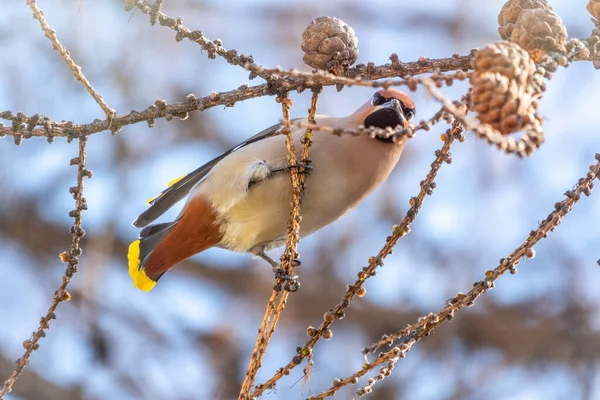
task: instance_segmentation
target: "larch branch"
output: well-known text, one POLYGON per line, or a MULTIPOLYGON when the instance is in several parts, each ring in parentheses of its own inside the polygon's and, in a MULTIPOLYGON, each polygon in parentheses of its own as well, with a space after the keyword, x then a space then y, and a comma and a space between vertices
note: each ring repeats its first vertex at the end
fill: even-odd
POLYGON ((56 309, 61 302, 70 300, 70 295, 67 290, 72 277, 77 271, 80 256, 82 251, 80 245, 80 240, 84 236, 85 232, 82 227, 82 212, 87 209, 87 204, 86 200, 83 196, 84 182, 84 177, 91 178, 92 172, 86 168, 86 146, 87 138, 84 137, 79 139, 79 147, 78 156, 70 160, 70 165, 74 165, 78 167, 77 178, 77 185, 69 189, 75 200, 75 209, 70 212, 69 216, 74 218, 74 223, 71 228, 72 240, 69 252, 63 252, 60 256, 61 260, 67 264, 65 272, 62 278, 62 283, 56 291, 49 308, 46 314, 41 319, 38 327, 31 337, 23 342, 23 346, 25 350, 24 354, 16 361, 17 366, 9 378, 5 381, 0 393, 0 400, 2 400, 7 393, 11 392, 13 385, 28 364, 32 353, 39 348, 39 341, 46 335, 45 331, 49 328, 51 320, 56 319, 56 309))
POLYGON ((41 28, 44 32, 46 37, 51 41, 54 50, 56 50, 67 65, 71 70, 76 80, 80 81, 85 88, 103 110, 109 120, 114 116, 115 111, 111 109, 100 95, 86 78, 82 72, 82 68, 73 61, 68 52, 59 41, 54 30, 48 25, 43 16, 43 12, 38 8, 36 0, 27 0, 27 3, 31 9, 34 17, 40 24, 41 28))

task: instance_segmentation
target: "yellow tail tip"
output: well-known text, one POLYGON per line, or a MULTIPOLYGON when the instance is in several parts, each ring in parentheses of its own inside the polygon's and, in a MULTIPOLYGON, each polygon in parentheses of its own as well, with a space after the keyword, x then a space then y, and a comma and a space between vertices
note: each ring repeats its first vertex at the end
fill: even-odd
POLYGON ((157 283, 147 276, 144 269, 140 267, 140 240, 136 240, 130 244, 128 252, 128 258, 129 274, 133 281, 134 286, 139 289, 146 292, 151 290, 155 285, 157 283))

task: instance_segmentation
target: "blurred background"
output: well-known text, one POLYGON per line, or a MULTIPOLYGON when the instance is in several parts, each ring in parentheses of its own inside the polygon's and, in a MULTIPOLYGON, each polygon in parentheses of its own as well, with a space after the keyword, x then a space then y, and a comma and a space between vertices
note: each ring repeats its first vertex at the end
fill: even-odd
MULTIPOLYGON (((127 273, 126 248, 139 232, 130 225, 148 199, 161 191, 169 180, 189 172, 227 148, 281 119, 279 106, 271 96, 191 114, 187 121, 158 121, 151 130, 145 123, 125 127, 116 138, 106 131, 89 137, 87 164, 95 176, 84 184, 89 210, 83 214, 84 237, 80 269, 71 286, 72 301, 60 305, 57 318, 8 399, 236 399, 273 281, 271 269, 248 255, 213 249, 190 259, 167 274, 150 294, 134 289, 127 273)), ((445 300, 467 289, 519 245, 587 169, 600 149, 598 98, 600 72, 584 62, 560 69, 549 83, 540 110, 545 117, 546 144, 527 161, 504 155, 468 133, 466 142, 453 146, 453 163, 440 171, 434 196, 427 198, 409 236, 403 239, 375 277, 366 283, 367 295, 353 302, 345 319, 334 324, 334 338, 317 344, 310 383, 303 386, 301 366, 263 397, 271 399, 300 399, 329 387, 333 378, 346 376, 362 366, 361 349, 386 333, 399 330, 419 316, 442 308, 445 300)), ((537 257, 520 264, 518 275, 501 277, 496 288, 417 345, 370 397, 381 399, 600 399, 600 244, 600 193, 581 200, 558 229, 536 247, 537 257)), ((404 61, 464 54, 499 39, 496 19, 503 0, 385 1, 164 0, 163 13, 183 17, 186 27, 202 30, 209 39, 221 38, 225 47, 253 55, 258 64, 310 70, 302 62, 301 33, 314 17, 337 16, 353 26, 360 41, 359 63, 385 64, 393 51, 404 61)), ((68 213, 75 205, 67 189, 75 184, 76 168, 68 166, 78 147, 59 138, 51 145, 42 138, 27 140, 16 147, 9 136, 0 141, 0 382, 7 378, 23 351, 21 344, 39 324, 65 269, 57 255, 70 246, 68 213)), ((169 102, 182 101, 189 92, 202 96, 248 84, 248 73, 218 58, 210 61, 195 43, 174 41, 175 33, 168 28, 150 25, 147 15, 125 12, 121 0, 83 0, 55 0, 39 0, 47 20, 106 102, 120 113, 144 109, 159 97, 169 102)), ((299 248, 303 262, 298 271, 303 288, 291 296, 256 381, 261 383, 292 358, 296 347, 306 340, 305 327, 321 323, 323 313, 335 304, 369 258, 381 248, 392 224, 400 222, 427 171, 447 127, 441 125, 412 139, 391 178, 357 209, 333 225, 302 241, 299 248)), ((0 17, 0 109, 48 115, 52 119, 86 123, 105 116, 53 50, 24 2, 5 2, 0 17)), ((325 88, 317 112, 343 117, 372 95, 372 88, 325 88)), ((564 21, 571 37, 587 38, 593 27, 585 8, 587 0, 553 0, 551 4, 564 21)), ((429 118, 440 107, 420 89, 413 96, 418 107, 417 120, 429 118)), ((292 117, 306 115, 311 93, 293 94, 292 117)), ((466 84, 458 82, 444 93, 457 100, 466 90, 466 84)), ((352 398, 356 387, 342 389, 337 397, 352 398)))

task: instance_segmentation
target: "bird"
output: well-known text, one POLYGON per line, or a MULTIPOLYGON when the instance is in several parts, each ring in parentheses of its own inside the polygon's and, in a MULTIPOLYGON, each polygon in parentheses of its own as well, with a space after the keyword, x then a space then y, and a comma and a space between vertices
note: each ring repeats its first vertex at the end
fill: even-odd
MULTIPOLYGON (((278 123, 258 133, 186 175, 169 183, 168 188, 149 201, 150 205, 132 224, 141 229, 138 239, 132 242, 128 250, 129 273, 136 288, 149 292, 166 272, 180 262, 209 248, 220 248, 238 252, 247 252, 263 259, 276 268, 279 264, 265 253, 270 250, 285 244, 292 195, 285 135, 282 131, 283 123, 278 123), (186 196, 186 201, 180 213, 172 222, 151 223, 186 196)), ((361 203, 370 193, 385 181, 399 160, 406 142, 382 135, 336 135, 320 130, 314 130, 311 140, 309 173, 305 177, 305 187, 301 201, 300 237, 305 237, 334 222, 361 203)), ((339 129, 408 127, 415 114, 415 104, 407 94, 395 88, 385 88, 375 92, 364 105, 346 117, 338 118, 322 115, 314 116, 317 125, 339 129)), ((305 130, 294 124, 292 136, 299 159, 305 130)), ((308 123, 308 116, 291 121, 308 123)))

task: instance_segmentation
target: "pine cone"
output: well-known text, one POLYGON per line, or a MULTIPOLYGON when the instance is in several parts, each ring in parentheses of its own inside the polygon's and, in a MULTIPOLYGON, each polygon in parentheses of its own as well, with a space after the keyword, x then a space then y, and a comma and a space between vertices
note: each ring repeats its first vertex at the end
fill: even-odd
POLYGON ((595 28, 592 32, 591 36, 585 41, 586 45, 590 51, 591 53, 596 54, 600 53, 600 30, 595 28))
POLYGON ((527 52, 517 45, 509 42, 501 41, 487 46, 476 53, 471 62, 475 74, 486 72, 496 72, 509 78, 515 80, 521 85, 528 85, 536 67, 534 63, 527 52))
POLYGON ((470 79, 472 90, 473 109, 477 113, 477 117, 481 123, 488 124, 503 134, 509 134, 515 132, 532 123, 538 119, 535 113, 537 108, 537 101, 541 96, 545 88, 543 68, 536 68, 528 53, 515 44, 507 42, 496 42, 477 52, 472 61, 473 72, 470 79))
POLYGON ((600 0, 589 0, 588 4, 586 8, 591 15, 593 16, 592 20, 598 29, 600 29, 600 0))
POLYGON ((579 39, 575 38, 569 41, 565 46, 567 54, 567 58, 572 61, 576 61, 588 59, 590 55, 590 51, 587 47, 585 43, 579 39))
POLYGON ((594 29, 591 36, 585 41, 587 47, 590 51, 591 55, 594 55, 593 60, 593 64, 596 69, 600 69, 600 60, 597 55, 600 54, 600 29, 594 29))
POLYGON ((562 22, 561 18, 552 11, 548 9, 539 9, 527 10, 522 11, 518 18, 510 37, 510 41, 518 44, 536 58, 548 51, 552 51, 565 52, 565 45, 567 37, 567 32, 562 22))
POLYGON ((355 62, 358 56, 358 40, 352 28, 344 22, 338 18, 325 16, 324 17, 315 18, 302 34, 303 40, 301 48, 306 53, 303 58, 303 61, 314 68, 327 70, 340 74, 349 66, 355 62))
POLYGON ((552 10, 551 5, 545 0, 508 0, 503 6, 498 16, 499 27, 498 31, 502 39, 506 40, 510 39, 515 24, 523 10, 540 9, 552 10))
POLYGON ((532 97, 533 92, 525 90, 514 81, 498 73, 485 72, 471 79, 472 90, 472 98, 474 109, 477 113, 477 117, 481 123, 489 125, 503 134, 509 134, 517 131, 538 119, 535 113, 538 104, 532 97))

